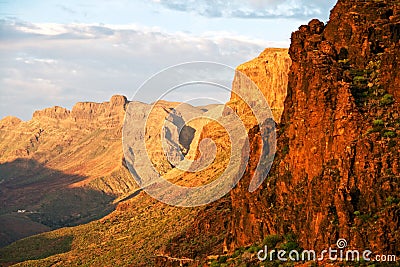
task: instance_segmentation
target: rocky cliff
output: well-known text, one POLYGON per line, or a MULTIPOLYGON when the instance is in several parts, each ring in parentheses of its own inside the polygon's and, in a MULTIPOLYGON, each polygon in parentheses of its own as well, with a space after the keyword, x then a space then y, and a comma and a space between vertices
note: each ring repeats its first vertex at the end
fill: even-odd
POLYGON ((245 88, 249 87, 249 82, 254 83, 263 94, 274 115, 275 121, 279 122, 283 111, 283 106, 287 91, 288 75, 291 62, 287 49, 271 48, 267 48, 256 58, 237 67, 236 71, 244 75, 235 75, 232 85, 232 95, 228 105, 232 106, 237 112, 239 116, 246 113, 246 104, 240 99, 236 93, 239 92, 244 94, 251 93, 250 89, 247 93, 245 88))
MULTIPOLYGON (((250 164, 242 183, 231 193, 232 214, 227 241, 232 249, 260 241, 265 237, 272 234, 297 236, 298 245, 308 249, 323 249, 334 245, 338 238, 346 238, 352 248, 368 248, 377 253, 399 253, 400 207, 399 180, 400 176, 399 153, 400 116, 399 109, 399 84, 400 70, 398 65, 400 52, 399 32, 400 22, 400 6, 398 1, 388 1, 340 0, 332 11, 328 25, 315 19, 292 34, 292 42, 289 50, 292 63, 289 74, 288 91, 279 132, 277 157, 267 180, 261 189, 252 194, 246 191, 252 169, 250 164)), ((252 138, 257 140, 258 131, 253 131, 252 138)))

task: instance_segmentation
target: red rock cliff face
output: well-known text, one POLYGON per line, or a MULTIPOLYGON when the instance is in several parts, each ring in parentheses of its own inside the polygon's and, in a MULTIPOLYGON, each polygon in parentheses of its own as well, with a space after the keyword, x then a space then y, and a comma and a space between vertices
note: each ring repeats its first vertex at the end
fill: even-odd
MULTIPOLYGON (((231 248, 248 245, 258 241, 268 234, 295 233, 302 248, 323 249, 334 245, 338 238, 347 238, 350 247, 384 253, 397 253, 400 246, 400 207, 398 203, 400 198, 399 184, 400 174, 399 155, 400 115, 399 106, 400 92, 399 85, 400 69, 398 64, 400 52, 400 6, 398 1, 358 1, 340 0, 333 10, 328 24, 314 20, 293 33, 290 55, 293 62, 289 74, 288 91, 278 139, 278 153, 273 167, 262 189, 252 193, 247 192, 252 166, 248 166, 246 175, 231 194, 232 213, 227 242, 231 248)), ((252 131, 249 136, 253 141, 253 151, 257 151, 258 131, 252 131)))

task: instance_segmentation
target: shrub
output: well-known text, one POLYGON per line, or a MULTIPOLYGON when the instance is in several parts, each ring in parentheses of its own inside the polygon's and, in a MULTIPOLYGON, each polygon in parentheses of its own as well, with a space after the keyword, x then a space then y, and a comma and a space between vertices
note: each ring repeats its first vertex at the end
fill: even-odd
POLYGON ((350 71, 351 75, 355 76, 354 78, 358 76, 363 77, 364 77, 363 75, 365 74, 365 70, 361 69, 351 69, 350 71))
POLYGON ((390 148, 393 148, 397 146, 397 142, 394 140, 390 140, 388 144, 389 149, 390 148))
POLYGON ((373 121, 373 126, 375 127, 380 126, 384 126, 384 124, 383 120, 379 119, 377 119, 373 121))
POLYGON ((241 253, 242 255, 242 251, 240 249, 236 249, 232 255, 231 254, 231 258, 235 258, 239 256, 241 253))
POLYGON ((366 78, 363 76, 355 76, 353 79, 353 83, 356 84, 366 84, 367 82, 367 78, 366 78))
POLYGON ((359 216, 361 220, 365 222, 369 220, 371 217, 371 215, 369 214, 364 214, 359 216))
POLYGON ((275 248, 277 244, 281 241, 282 241, 282 238, 278 235, 269 235, 265 237, 263 243, 265 246, 266 244, 268 248, 275 248))
POLYGON ((250 246, 247 250, 247 252, 251 253, 255 253, 259 251, 261 248, 259 246, 254 245, 250 246))
POLYGON ((293 241, 290 241, 281 245, 281 249, 285 250, 286 251, 296 250, 299 251, 300 249, 300 247, 297 242, 293 241))
POLYGON ((384 106, 385 105, 389 105, 394 103, 394 100, 392 95, 390 94, 386 94, 381 98, 380 103, 380 104, 384 106))
POLYGON ((228 258, 228 257, 224 255, 225 256, 221 256, 218 258, 218 262, 221 263, 226 263, 228 258))
POLYGON ((390 204, 398 204, 400 201, 399 199, 391 196, 389 196, 386 200, 387 203, 390 204))
POLYGON ((296 235, 294 233, 290 232, 284 235, 284 239, 287 241, 296 241, 297 239, 296 235))
POLYGON ((392 138, 396 137, 396 133, 392 131, 387 131, 383 133, 383 136, 388 138, 392 138))
POLYGON ((366 135, 368 135, 372 133, 379 132, 380 130, 374 128, 370 128, 366 131, 366 135))
POLYGON ((282 150, 282 155, 285 156, 288 154, 290 149, 288 144, 285 144, 285 145, 282 150))

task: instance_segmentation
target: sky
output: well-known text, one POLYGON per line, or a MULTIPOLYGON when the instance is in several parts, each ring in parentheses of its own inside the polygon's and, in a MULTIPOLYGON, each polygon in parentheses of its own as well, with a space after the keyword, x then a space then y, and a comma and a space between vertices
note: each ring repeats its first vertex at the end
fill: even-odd
MULTIPOLYGON (((314 17, 326 22, 335 0, 169 0, 118 0, 112 1, 92 0, 88 1, 32 0, 0 0, 0 118, 11 115, 27 120, 31 118, 33 111, 56 105, 71 108, 77 101, 90 101, 101 102, 109 100, 112 95, 122 94, 132 99, 140 86, 153 75, 169 66, 194 61, 210 61, 235 67, 255 57, 267 47, 289 47, 291 33, 314 17)), ((148 91, 141 101, 150 102, 160 95, 159 87, 148 91)), ((222 103, 229 98, 229 92, 215 92, 215 98, 222 103)), ((183 99, 205 93, 189 89, 183 99)))

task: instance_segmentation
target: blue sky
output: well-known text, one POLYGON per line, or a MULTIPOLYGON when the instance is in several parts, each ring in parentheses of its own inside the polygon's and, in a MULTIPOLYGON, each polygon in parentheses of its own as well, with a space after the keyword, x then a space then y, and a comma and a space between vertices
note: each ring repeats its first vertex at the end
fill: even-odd
MULTIPOLYGON (((114 94, 124 94, 130 99, 136 90, 148 77, 166 67, 184 62, 196 60, 216 61, 234 67, 257 56, 266 47, 289 47, 290 33, 313 18, 318 18, 323 21, 328 21, 329 12, 334 4, 334 0, 251 0, 245 1, 199 0, 99 1, 1 0, 0 8, 0 118, 9 115, 17 116, 23 119, 29 119, 34 110, 56 105, 71 108, 76 101, 106 101, 114 94)), ((230 95, 226 94, 218 96, 223 102, 230 95)), ((157 96, 157 87, 148 95, 157 96)))

